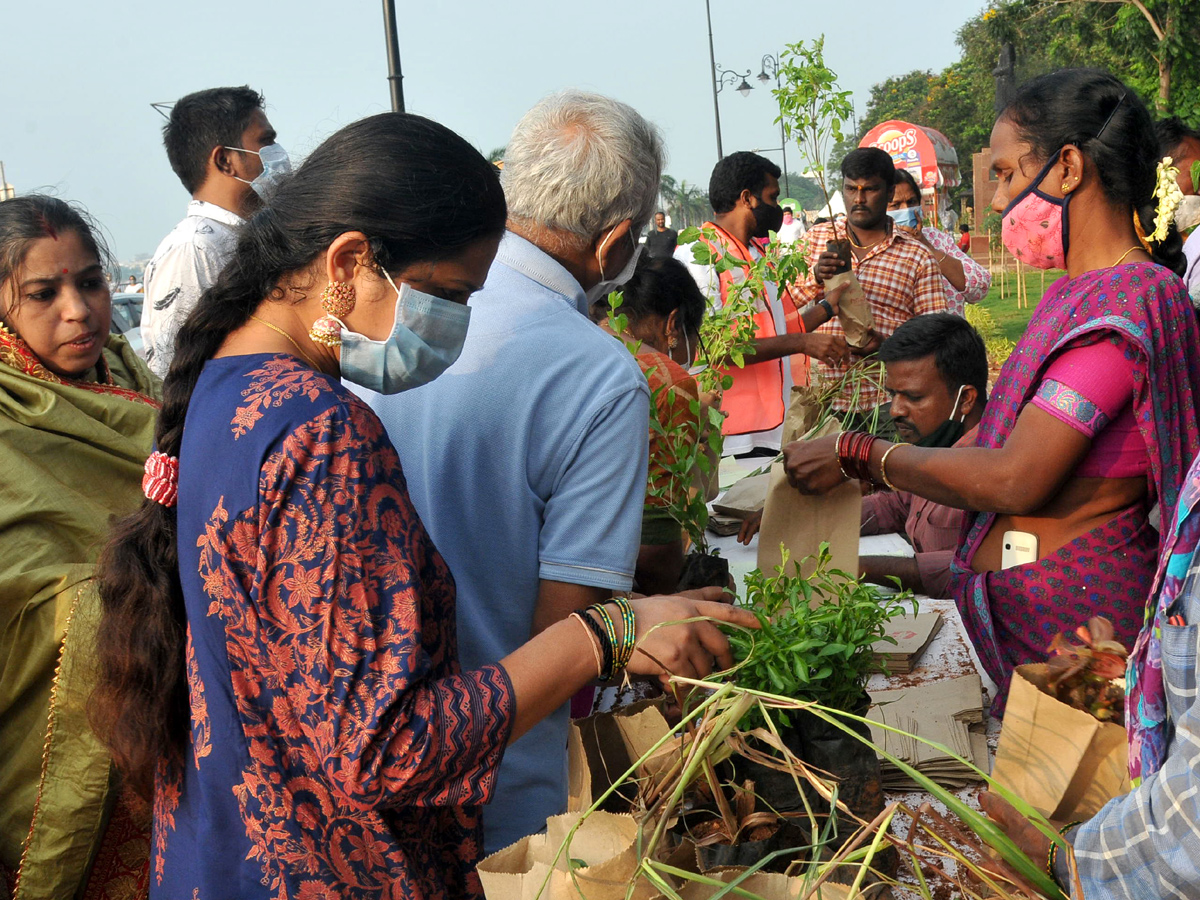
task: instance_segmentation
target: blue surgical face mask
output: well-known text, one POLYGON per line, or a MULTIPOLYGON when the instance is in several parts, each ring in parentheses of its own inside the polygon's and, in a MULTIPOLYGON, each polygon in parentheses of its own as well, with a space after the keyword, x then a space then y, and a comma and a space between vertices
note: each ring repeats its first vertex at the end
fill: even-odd
POLYGON ((383 341, 374 341, 343 326, 341 333, 340 364, 342 378, 380 394, 394 394, 426 384, 439 376, 458 359, 464 343, 471 311, 468 306, 423 293, 404 283, 398 288, 385 270, 384 276, 397 292, 395 322, 391 334, 383 341))
POLYGON ((634 244, 634 251, 624 268, 611 279, 607 279, 603 270, 603 264, 599 257, 604 247, 611 235, 612 229, 597 250, 597 260, 601 273, 601 281, 585 292, 589 306, 602 297, 606 296, 613 291, 618 290, 632 278, 644 246, 638 243, 631 227, 629 235, 634 244))
POLYGON ((892 210, 887 210, 888 214, 893 220, 896 226, 907 228, 919 228, 921 224, 921 210, 919 206, 914 206, 892 210))
POLYGON ((225 147, 225 149, 246 153, 252 153, 259 156, 263 167, 262 172, 251 182, 233 175, 238 180, 250 185, 259 196, 265 198, 267 194, 283 177, 291 172, 290 160, 286 151, 277 142, 264 146, 257 151, 247 150, 243 148, 225 147))

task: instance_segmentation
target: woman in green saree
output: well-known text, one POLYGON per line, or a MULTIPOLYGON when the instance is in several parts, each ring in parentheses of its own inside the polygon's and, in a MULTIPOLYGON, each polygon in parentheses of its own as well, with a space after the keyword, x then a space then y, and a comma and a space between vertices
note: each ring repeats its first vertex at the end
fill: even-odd
POLYGON ((87 700, 94 682, 92 664, 98 603, 92 584, 94 564, 111 518, 132 511, 140 501, 143 466, 150 452, 160 384, 122 338, 110 335, 111 301, 103 264, 108 255, 98 234, 78 210, 55 198, 30 194, 0 204, 0 502, 0 799, 0 895, 41 900, 144 897, 147 833, 116 800, 110 758, 87 724, 87 700))

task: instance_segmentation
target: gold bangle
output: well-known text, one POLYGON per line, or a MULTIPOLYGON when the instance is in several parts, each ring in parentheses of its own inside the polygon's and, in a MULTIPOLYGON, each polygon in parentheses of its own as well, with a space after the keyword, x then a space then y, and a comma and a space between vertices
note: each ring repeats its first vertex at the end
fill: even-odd
POLYGON ((892 491, 897 491, 897 489, 887 476, 886 469, 886 462, 890 454, 896 449, 901 446, 908 446, 904 443, 895 443, 886 450, 881 458, 880 465, 880 471, 881 477, 885 485, 892 491))
POLYGON ((577 619, 585 631, 588 637, 588 642, 593 652, 597 667, 597 679, 603 675, 603 662, 597 642, 596 638, 591 629, 583 619, 584 613, 578 611, 571 613, 571 618, 577 619))

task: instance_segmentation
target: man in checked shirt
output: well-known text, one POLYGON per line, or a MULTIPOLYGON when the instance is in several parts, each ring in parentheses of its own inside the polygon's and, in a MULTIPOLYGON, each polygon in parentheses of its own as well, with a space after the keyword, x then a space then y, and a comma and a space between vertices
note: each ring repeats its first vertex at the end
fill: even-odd
MULTIPOLYGON (((806 255, 810 269, 808 278, 796 287, 803 304, 818 302, 824 295, 824 280, 841 270, 842 264, 838 254, 825 250, 828 241, 849 241, 852 267, 869 303, 876 331, 862 353, 869 355, 905 321, 922 314, 947 311, 947 299, 936 261, 920 242, 893 226, 886 210, 894 189, 895 171, 891 156, 877 148, 860 148, 848 153, 841 165, 842 191, 848 214, 844 221, 823 223, 812 228, 806 236, 806 255)), ((856 394, 849 384, 832 407, 847 420, 847 427, 861 427, 877 409, 880 433, 891 434, 886 396, 878 385, 866 384, 856 394)), ((815 363, 816 380, 836 379, 845 374, 849 364, 832 366, 820 361, 815 363)), ((840 322, 837 318, 818 328, 819 332, 844 335, 840 322)))

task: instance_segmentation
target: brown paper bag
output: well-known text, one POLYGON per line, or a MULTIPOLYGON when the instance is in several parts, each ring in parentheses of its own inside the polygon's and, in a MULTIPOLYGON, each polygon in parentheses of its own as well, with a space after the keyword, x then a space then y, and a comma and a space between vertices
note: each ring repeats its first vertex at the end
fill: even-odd
POLYGON ((719 501, 713 502, 713 508, 716 513, 740 519, 744 519, 763 509, 770 478, 769 473, 744 478, 734 484, 719 501))
POLYGON ((826 293, 843 284, 848 285, 839 302, 838 316, 848 343, 852 346, 858 348, 864 347, 870 339, 869 331, 874 328, 874 322, 869 303, 862 288, 853 271, 845 271, 824 280, 826 293))
MULTIPOLYGON (((738 888, 764 900, 796 900, 805 884, 805 876, 789 876, 778 873, 756 872, 738 882, 738 888)), ((694 881, 685 881, 678 891, 681 900, 707 900, 723 888, 694 881)), ((850 896, 849 886, 826 882, 813 897, 819 897, 823 900, 843 900, 850 896)), ((708 871, 704 876, 729 884, 746 870, 731 867, 708 871)), ((723 896, 731 898, 737 896, 730 891, 723 896)), ((855 896, 868 896, 863 894, 855 896)))
MULTIPOLYGON (((638 826, 632 817, 601 812, 592 813, 582 822, 565 853, 558 853, 565 838, 582 816, 576 812, 553 817, 547 821, 547 833, 529 836, 483 860, 477 869, 487 899, 492 900, 534 900, 540 896, 540 900, 575 900, 581 896, 591 900, 623 900, 627 895, 627 888, 637 869, 639 860, 635 846, 638 826)), ((649 900, 657 893, 646 879, 639 879, 632 895, 635 900, 649 900)))
POLYGON ((1020 665, 1013 674, 992 776, 998 782, 1023 798, 1044 815, 1059 820, 1090 819, 1108 800, 1130 790, 1127 768, 1127 737, 1125 729, 1113 723, 1102 723, 1089 713, 1067 706, 1047 692, 1048 667, 1044 664, 1020 665))
MULTIPOLYGON (((612 712, 600 713, 571 722, 568 739, 569 786, 568 812, 585 811, 670 730, 661 712, 659 700, 645 700, 612 712)), ((631 783, 623 786, 607 800, 603 808, 611 812, 627 812, 637 787, 631 783)))
MULTIPOLYGON (((780 545, 787 547, 790 561, 801 562, 801 571, 806 576, 813 571, 814 563, 804 558, 816 555, 822 542, 826 540, 830 544, 831 568, 842 570, 855 577, 858 573, 858 553, 862 497, 858 481, 845 482, 824 495, 802 495, 788 483, 782 462, 773 464, 759 537, 757 565, 765 573, 772 573, 782 560, 780 545)), ((838 422, 831 420, 812 436, 819 437, 837 432, 838 422)))
POLYGON ((792 386, 788 409, 783 423, 782 438, 783 446, 804 437, 815 427, 821 414, 820 392, 812 385, 792 386))

